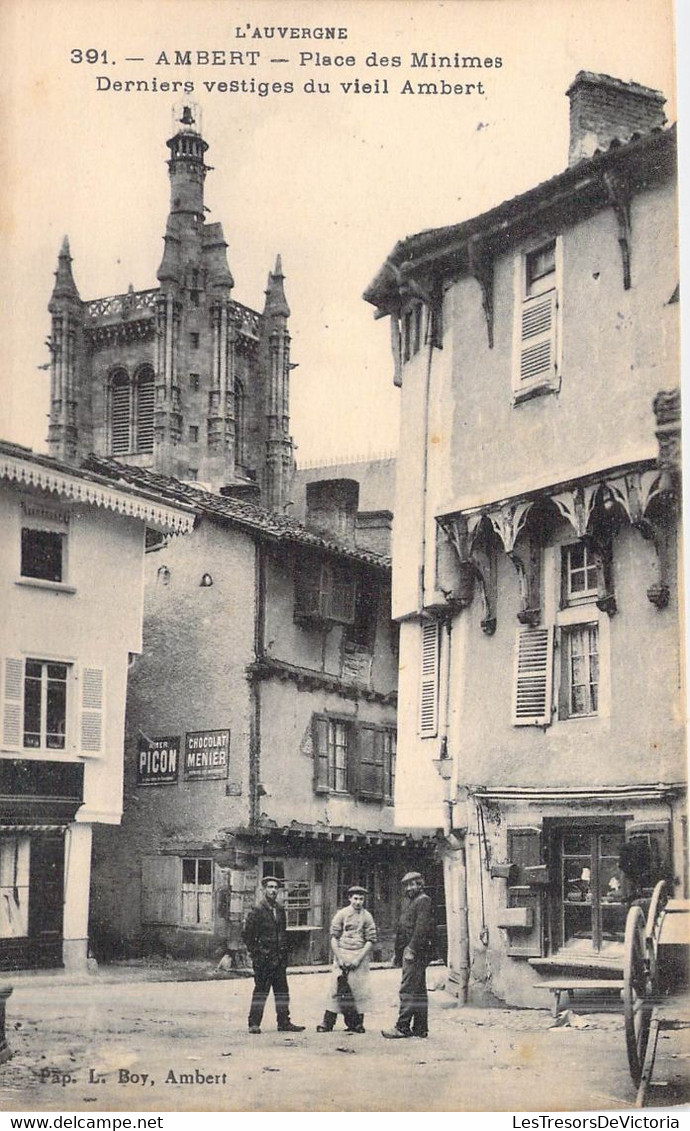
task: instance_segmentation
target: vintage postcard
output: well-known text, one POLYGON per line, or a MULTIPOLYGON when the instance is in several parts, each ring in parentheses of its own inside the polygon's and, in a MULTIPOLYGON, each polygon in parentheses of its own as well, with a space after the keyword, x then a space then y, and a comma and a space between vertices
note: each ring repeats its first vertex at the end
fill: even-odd
POLYGON ((0 605, 0 1111, 79 1115, 140 1113, 132 1126, 162 1126, 178 1112, 592 1112, 663 1106, 667 1128, 689 1096, 687 1033, 690 937, 682 591, 678 217, 674 9, 668 0, 2 0, 3 330, 0 336, 0 605))

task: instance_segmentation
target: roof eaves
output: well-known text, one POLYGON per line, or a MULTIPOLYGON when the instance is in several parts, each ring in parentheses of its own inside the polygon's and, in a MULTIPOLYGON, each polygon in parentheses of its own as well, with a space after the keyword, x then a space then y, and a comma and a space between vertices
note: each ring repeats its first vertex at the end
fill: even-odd
POLYGON ((506 235, 511 227, 534 214, 553 207, 564 200, 576 202, 582 198, 585 189, 598 185, 602 171, 648 149, 671 147, 675 142, 676 129, 674 125, 666 128, 659 128, 644 134, 634 134, 626 143, 614 138, 606 150, 598 150, 590 157, 538 184, 525 192, 502 202, 486 212, 456 224, 422 231, 397 242, 393 249, 363 295, 364 300, 379 308, 379 316, 389 313, 395 304, 400 284, 413 274, 432 266, 461 266, 468 242, 472 237, 499 238, 506 235))

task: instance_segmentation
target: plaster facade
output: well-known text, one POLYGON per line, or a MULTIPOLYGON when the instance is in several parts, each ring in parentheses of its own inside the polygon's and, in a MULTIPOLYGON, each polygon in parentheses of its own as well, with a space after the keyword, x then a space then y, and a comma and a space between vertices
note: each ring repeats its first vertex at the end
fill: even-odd
POLYGON ((400 621, 399 754, 395 801, 396 821, 444 833, 449 965, 461 996, 475 980, 514 1004, 545 1004, 536 984, 543 973, 622 974, 622 933, 627 906, 664 878, 687 896, 686 762, 680 629, 678 400, 670 391, 678 385, 678 273, 674 130, 661 130, 662 95, 631 84, 632 110, 620 81, 581 73, 569 91, 577 101, 573 130, 600 124, 595 138, 571 138, 571 168, 525 194, 461 225, 415 236, 398 244, 364 296, 392 319, 396 380, 403 385, 393 552, 393 615, 400 621), (667 400, 674 403, 674 458, 664 456, 659 410, 667 400), (647 97, 647 132, 624 132, 647 97), (627 110, 614 122, 600 120, 605 107, 627 110))
POLYGON ((179 519, 181 530, 193 522, 187 509, 166 506, 167 522, 153 498, 146 499, 13 445, 0 444, 0 523, 5 534, 0 549, 0 604, 3 624, 2 733, 0 749, 0 831, 2 914, 0 921, 0 966, 7 967, 64 965, 70 968, 86 968, 92 826, 117 824, 121 819, 125 700, 130 657, 141 650, 143 599, 142 570, 146 524, 164 531, 179 519))
MULTIPOLYGON (((293 962, 328 962, 328 925, 350 882, 366 883, 381 932, 378 954, 390 957, 402 875, 412 866, 426 868, 442 902, 441 869, 427 840, 395 827, 392 800, 395 769, 397 633, 390 617, 390 566, 387 558, 299 523, 170 480, 167 489, 193 503, 199 516, 191 539, 169 539, 146 554, 143 652, 130 673, 125 746, 125 802, 122 828, 100 831, 95 839, 92 936, 98 956, 159 951, 181 955, 228 956, 240 968, 247 963, 241 936, 242 922, 258 894, 261 876, 271 874, 283 881, 293 962), (216 737, 230 735, 223 765, 188 774, 189 736, 216 737), (305 607, 302 586, 314 571, 345 586, 335 606, 305 607)), ((122 475, 122 467, 106 461, 110 474, 122 475)), ((123 472, 143 479, 147 472, 123 472)))

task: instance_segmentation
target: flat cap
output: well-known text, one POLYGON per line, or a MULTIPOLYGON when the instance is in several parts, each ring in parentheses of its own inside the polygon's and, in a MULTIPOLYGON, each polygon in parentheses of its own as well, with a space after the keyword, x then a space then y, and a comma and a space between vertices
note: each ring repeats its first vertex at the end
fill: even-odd
POLYGON ((412 871, 405 874, 402 879, 401 883, 404 885, 412 881, 419 881, 424 882, 423 876, 418 871, 412 871))
POLYGON ((284 885, 284 881, 278 877, 272 876, 264 876, 261 880, 261 886, 264 887, 270 882, 275 882, 281 889, 284 885))
POLYGON ((355 894, 368 895, 368 890, 362 886, 354 885, 348 888, 346 894, 350 896, 355 894))

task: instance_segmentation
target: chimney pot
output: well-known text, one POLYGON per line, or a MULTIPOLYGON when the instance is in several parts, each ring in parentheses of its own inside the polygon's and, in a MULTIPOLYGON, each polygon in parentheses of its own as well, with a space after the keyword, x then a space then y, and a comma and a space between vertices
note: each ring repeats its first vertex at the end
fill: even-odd
POLYGON ((356 480, 346 479, 331 479, 311 482, 306 485, 306 525, 312 530, 350 546, 355 546, 356 527, 359 495, 359 485, 356 480))
POLYGON ((570 100, 570 139, 568 165, 572 166, 593 156, 596 150, 607 150, 614 141, 626 143, 636 134, 646 134, 667 124, 663 108, 666 100, 662 92, 633 82, 626 82, 608 75, 580 70, 566 93, 570 100))

